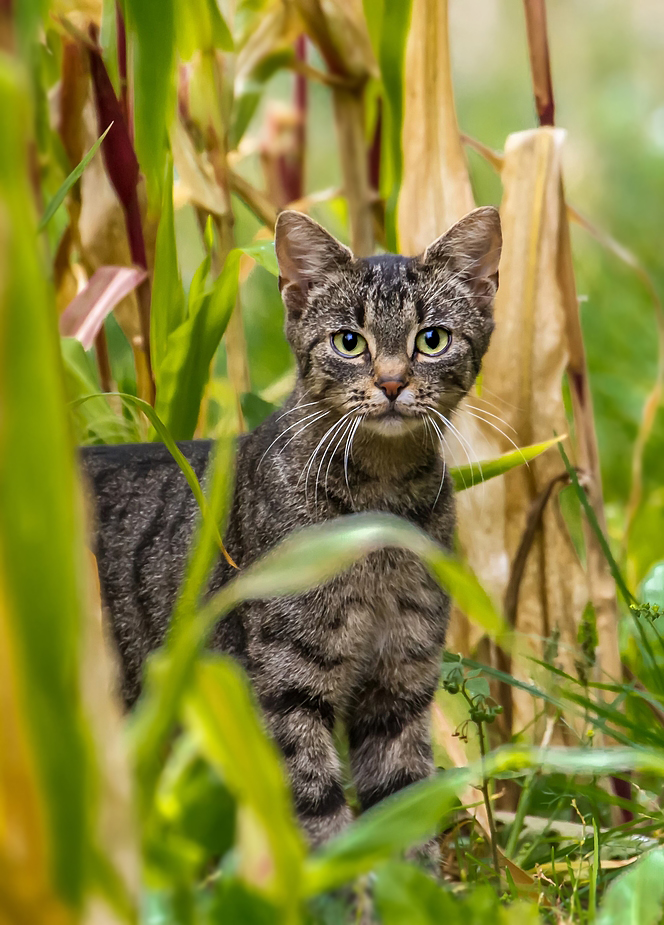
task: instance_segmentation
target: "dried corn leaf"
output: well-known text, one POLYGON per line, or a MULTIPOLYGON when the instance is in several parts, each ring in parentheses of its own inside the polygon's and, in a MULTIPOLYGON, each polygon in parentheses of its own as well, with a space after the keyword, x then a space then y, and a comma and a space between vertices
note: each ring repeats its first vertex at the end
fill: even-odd
POLYGON ((402 133, 403 155, 403 179, 399 201, 398 226, 401 252, 408 254, 419 253, 448 227, 474 207, 473 196, 464 151, 458 130, 451 78, 447 0, 412 0, 412 16, 406 51, 405 108, 402 133))
POLYGON ((223 191, 216 182, 212 168, 203 155, 198 153, 180 119, 175 119, 171 126, 170 137, 174 163, 179 178, 178 185, 179 202, 188 201, 204 209, 212 215, 221 216, 228 214, 229 205, 223 191))
MULTIPOLYGON (((398 208, 398 225, 400 252, 408 254, 421 253, 427 245, 474 207, 472 191, 456 117, 451 74, 447 0, 412 0, 412 19, 406 50, 405 107, 402 134, 403 156, 403 178, 398 208)), ((478 569, 485 587, 500 601, 503 580, 507 580, 509 565, 504 549, 501 555, 495 557, 495 539, 484 528, 494 510, 500 515, 504 506, 504 485, 502 479, 482 487, 482 530, 477 530, 477 490, 461 495, 458 504, 462 544, 467 533, 475 534, 471 548, 478 553, 470 559, 473 568, 478 569)), ((448 462, 457 466, 498 455, 495 440, 484 436, 472 414, 459 415, 457 425, 463 437, 448 462)), ((452 650, 469 653, 478 636, 478 630, 457 609, 450 624, 448 644, 452 650)))
MULTIPOLYGON (((567 430, 561 383, 570 359, 567 293, 560 277, 566 216, 561 183, 561 162, 565 132, 546 128, 514 134, 507 139, 503 175, 504 196, 501 208, 504 241, 500 286, 495 306, 496 328, 483 368, 483 389, 499 402, 500 413, 516 444, 544 440, 567 430)), ((537 654, 542 655, 542 639, 557 630, 560 634, 559 660, 572 674, 578 622, 589 596, 587 580, 554 500, 544 510, 541 528, 530 551, 520 589, 515 626, 537 654)), ((513 562, 522 535, 530 506, 562 470, 562 462, 552 452, 505 476, 502 511, 492 496, 489 514, 482 517, 482 532, 462 526, 462 539, 472 565, 495 591, 506 590, 508 562, 513 562)), ((513 693, 515 729, 532 720, 533 700, 517 692, 513 693)), ((481 434, 501 451, 507 449, 506 440, 493 429, 491 417, 480 411, 487 422, 475 421, 481 434)))

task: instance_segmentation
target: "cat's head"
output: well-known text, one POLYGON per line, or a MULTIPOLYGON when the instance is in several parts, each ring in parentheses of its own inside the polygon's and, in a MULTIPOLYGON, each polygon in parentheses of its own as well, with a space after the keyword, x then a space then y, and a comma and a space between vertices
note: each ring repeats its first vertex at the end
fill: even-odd
POLYGON ((421 423, 432 408, 448 414, 474 383, 493 328, 492 305, 497 288, 501 240, 500 219, 496 208, 486 207, 472 211, 431 244, 419 257, 410 258, 388 255, 360 259, 311 219, 292 210, 280 213, 275 238, 282 296, 286 309, 286 333, 296 357, 302 379, 311 400, 322 399, 339 414, 353 410, 364 416, 363 425, 385 435, 402 433, 421 423))

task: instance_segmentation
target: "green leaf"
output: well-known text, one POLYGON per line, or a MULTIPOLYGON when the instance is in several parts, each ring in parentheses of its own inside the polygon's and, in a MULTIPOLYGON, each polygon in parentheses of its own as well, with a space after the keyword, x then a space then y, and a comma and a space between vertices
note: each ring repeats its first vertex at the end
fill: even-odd
POLYGON ((86 399, 74 407, 74 415, 77 426, 77 438, 79 443, 112 443, 135 442, 140 439, 137 430, 130 421, 115 414, 112 410, 105 393, 100 392, 94 368, 80 341, 74 338, 61 338, 60 342, 65 375, 65 384, 69 401, 74 403, 82 398, 86 399), (94 399, 86 400, 90 395, 96 395, 94 399))
POLYGON ((645 577, 641 586, 641 595, 644 602, 659 607, 661 612, 664 613, 664 562, 657 562, 651 569, 645 577))
POLYGON ((628 608, 632 603, 637 603, 634 597, 627 587, 622 575, 600 526, 595 513, 584 490, 579 483, 576 471, 571 465, 563 446, 559 443, 558 448, 578 498, 584 510, 589 523, 597 538, 617 586, 628 608))
POLYGON ((596 925, 660 925, 664 908, 664 850, 658 849, 651 852, 631 867, 611 884, 601 905, 596 925))
MULTIPOLYGON (((506 631, 505 624, 471 570, 436 543, 423 531, 402 519, 386 514, 357 514, 338 518, 326 524, 296 531, 260 560, 239 575, 224 590, 224 597, 217 597, 220 602, 228 595, 237 595, 237 601, 272 596, 294 594, 323 583, 352 565, 358 558, 385 547, 404 548, 420 558, 442 587, 446 588, 461 609, 490 635, 497 636, 506 631)), ((214 598, 207 607, 212 609, 216 606, 214 598)))
POLYGON ((380 868, 374 886, 375 902, 383 925, 433 925, 443 922, 447 925, 454 925, 461 922, 459 905, 431 878, 412 865, 389 863, 380 868))
POLYGON ((412 0, 402 0, 396 3, 373 0, 364 0, 364 10, 372 40, 378 43, 378 57, 385 93, 385 104, 383 142, 384 159, 389 165, 386 175, 389 179, 386 195, 386 212, 385 219, 387 244, 389 251, 398 252, 398 244, 396 223, 398 194, 400 190, 403 167, 402 135, 404 97, 404 77, 405 53, 411 15, 412 0))
POLYGON ((173 161, 169 157, 164 187, 161 212, 156 241, 154 275, 152 287, 150 342, 153 368, 158 390, 160 385, 160 370, 167 351, 168 336, 185 320, 185 299, 179 270, 175 234, 173 199, 173 161))
POLYGON ((134 716, 132 740, 137 751, 136 761, 141 770, 144 807, 149 804, 149 795, 158 774, 161 751, 175 722, 180 703, 190 681, 194 664, 215 624, 240 603, 249 600, 296 594, 321 584, 347 568, 360 558, 383 547, 402 547, 421 557, 434 576, 456 596, 458 591, 466 605, 466 612, 486 629, 498 633, 505 628, 488 597, 471 573, 417 527, 391 515, 357 514, 297 531, 257 562, 241 571, 219 591, 196 614, 189 607, 177 612, 162 656, 152 659, 153 670, 149 671, 143 697, 134 716))
MULTIPOLYGON (((207 500, 203 495, 193 471, 176 446, 176 461, 185 463, 185 476, 193 478, 192 486, 201 510, 202 518, 196 533, 166 639, 163 657, 155 655, 149 664, 144 696, 133 720, 133 741, 138 780, 139 805, 144 816, 149 813, 155 786, 161 769, 163 757, 162 749, 177 714, 195 656, 202 642, 201 634, 197 630, 196 608, 219 548, 225 553, 221 538, 230 504, 233 478, 233 443, 228 437, 218 439, 213 456, 210 486, 207 500), (170 657, 170 675, 166 684, 162 684, 161 676, 170 657)), ((174 445, 170 436, 168 446, 172 453, 174 445)))
POLYGON ((9 880, 41 883, 43 908, 58 908, 66 919, 83 904, 93 824, 89 816, 95 784, 91 745, 81 702, 80 677, 84 608, 87 604, 81 570, 84 545, 71 433, 65 403, 53 294, 36 235, 34 192, 28 178, 32 110, 24 88, 25 81, 9 57, 0 55, 0 317, 1 321, 0 350, 0 546, 0 695, 3 705, 3 729, 11 731, 11 747, 1 760, 7 771, 0 776, 0 805, 14 808, 20 849, 14 852, 15 874, 3 877, 10 907, 14 896, 19 896, 18 920, 34 918, 34 902, 28 912, 21 893, 14 894, 9 880))
POLYGON ((540 443, 527 446, 504 454, 494 459, 481 461, 474 464, 451 468, 450 473, 457 492, 504 474, 514 468, 527 463, 561 441, 565 436, 561 436, 540 443))
POLYGON ((174 0, 125 0, 128 29, 133 38, 134 107, 135 147, 139 162, 146 176, 150 201, 158 204, 167 154, 167 131, 175 98, 174 93, 175 43, 174 0))
POLYGON ((235 877, 224 875, 217 883, 208 921, 212 923, 238 923, 238 925, 283 925, 283 916, 279 910, 262 896, 249 888, 235 877))
POLYGON ((169 336, 166 353, 160 368, 160 389, 157 394, 156 409, 168 429, 176 440, 186 440, 193 436, 198 419, 201 401, 210 372, 210 365, 221 340, 234 307, 237 293, 240 250, 232 250, 227 257, 222 271, 215 283, 212 292, 198 299, 196 303, 191 305, 189 317, 169 336))
POLYGON ((218 49, 225 51, 234 51, 234 42, 227 24, 220 11, 216 0, 175 0, 176 31, 178 51, 183 60, 188 61, 197 51, 208 52, 218 49))
POLYGON ((99 148, 102 142, 113 124, 112 122, 108 127, 92 146, 80 162, 64 181, 48 204, 36 230, 39 232, 43 231, 64 200, 69 191, 80 178, 99 148))
POLYGON ((192 684, 186 696, 184 713, 185 723, 199 741, 200 748, 221 775, 242 806, 249 809, 261 828, 269 847, 260 848, 260 838, 253 843, 253 851, 244 859, 244 865, 263 866, 265 873, 254 876, 252 885, 282 907, 296 908, 299 898, 299 886, 304 846, 293 817, 289 790, 277 748, 267 736, 256 713, 250 687, 238 665, 229 658, 210 657, 198 663, 192 684))
POLYGON ((253 430, 258 426, 271 414, 278 409, 276 405, 266 401, 254 393, 248 392, 241 395, 241 405, 243 416, 249 430, 253 430))
POLYGON ((365 813, 346 830, 313 855, 306 863, 304 889, 307 896, 335 888, 369 870, 379 862, 388 859, 397 852, 434 835, 437 827, 452 807, 457 795, 471 780, 473 772, 468 768, 452 770, 412 785, 385 800, 365 813))
POLYGON ((241 249, 243 253, 250 257, 259 265, 276 277, 280 275, 273 241, 265 241, 248 246, 241 249))

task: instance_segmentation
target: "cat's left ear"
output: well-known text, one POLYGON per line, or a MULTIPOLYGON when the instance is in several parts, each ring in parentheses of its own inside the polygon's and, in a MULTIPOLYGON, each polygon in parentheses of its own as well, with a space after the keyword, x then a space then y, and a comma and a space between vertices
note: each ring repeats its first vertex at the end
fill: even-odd
POLYGON ((499 211, 493 207, 481 207, 470 212, 427 247, 421 259, 423 264, 430 265, 439 264, 463 280, 469 283, 482 294, 486 294, 482 281, 489 281, 496 289, 498 285, 498 267, 501 253, 502 239, 499 211))
POLYGON ((279 270, 279 287, 285 304, 291 316, 296 318, 301 314, 306 302, 306 295, 311 286, 335 270, 349 263, 354 257, 349 248, 339 242, 320 225, 306 215, 290 210, 279 213, 275 229, 275 247, 279 270))

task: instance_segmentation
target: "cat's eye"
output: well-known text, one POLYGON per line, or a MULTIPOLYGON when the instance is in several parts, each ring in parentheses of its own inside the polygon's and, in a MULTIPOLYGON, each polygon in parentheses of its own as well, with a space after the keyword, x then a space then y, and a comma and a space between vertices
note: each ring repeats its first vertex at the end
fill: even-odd
POLYGON ((426 356, 435 357, 442 355, 447 349, 451 342, 451 333, 442 327, 432 327, 423 330, 418 333, 415 344, 417 350, 422 354, 426 356))
POLYGON ((337 353, 344 357, 351 358, 358 357, 364 353, 367 348, 367 343, 364 337, 358 333, 348 330, 342 330, 332 336, 332 344, 337 353))

